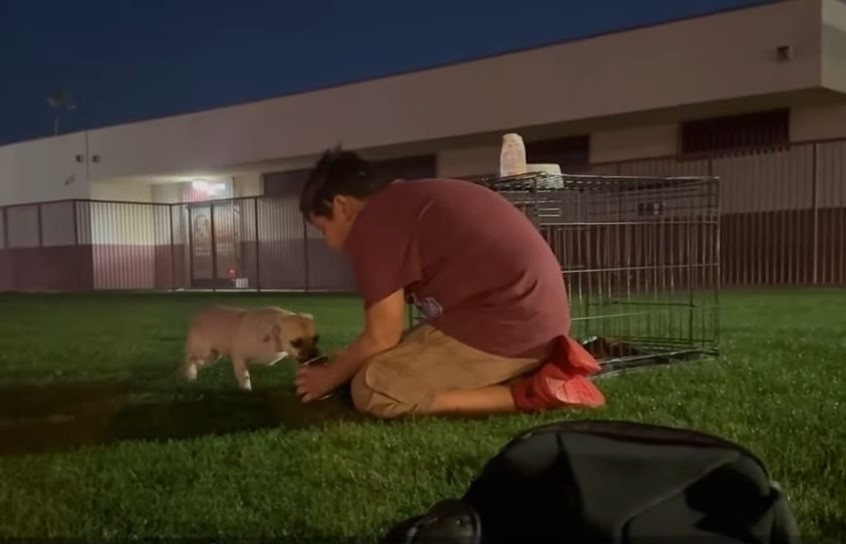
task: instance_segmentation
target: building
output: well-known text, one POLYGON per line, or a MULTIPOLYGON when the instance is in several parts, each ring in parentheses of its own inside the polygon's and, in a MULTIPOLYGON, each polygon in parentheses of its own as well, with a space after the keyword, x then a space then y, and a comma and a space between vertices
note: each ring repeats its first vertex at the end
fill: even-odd
POLYGON ((383 172, 404 176, 470 176, 496 172, 502 133, 516 130, 523 135, 531 162, 558 162, 565 171, 641 175, 716 174, 722 178, 724 280, 731 284, 843 283, 846 279, 844 227, 846 196, 846 3, 836 0, 714 1, 712 12, 496 56, 271 99, 15 143, 0 147, 0 205, 7 205, 3 222, 5 265, 0 266, 0 284, 16 288, 134 288, 203 287, 253 284, 266 268, 264 288, 349 288, 349 271, 324 249, 296 214, 293 199, 304 171, 322 150, 338 141, 378 161, 383 172), (221 204, 216 210, 216 238, 208 232, 209 204, 184 205, 191 200, 275 196, 274 205, 261 201, 221 204), (78 278, 34 278, 23 270, 54 267, 69 260, 80 264, 78 278), (249 241, 253 250, 222 254, 249 241), (17 205, 66 200, 38 207, 17 205), (65 249, 47 254, 44 246, 65 249))

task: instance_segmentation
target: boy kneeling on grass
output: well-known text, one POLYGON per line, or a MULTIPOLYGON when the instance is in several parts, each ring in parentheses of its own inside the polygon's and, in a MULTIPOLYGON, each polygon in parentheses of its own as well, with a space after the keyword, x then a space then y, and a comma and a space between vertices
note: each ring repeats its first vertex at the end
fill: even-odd
POLYGON ((304 402, 316 401, 349 381, 355 408, 383 419, 415 414, 531 412, 567 406, 601 406, 606 402, 603 394, 588 378, 600 368, 596 360, 577 342, 569 337, 570 321, 568 298, 559 262, 532 222, 508 200, 488 188, 470 182, 450 179, 380 180, 369 163, 353 152, 333 148, 322 155, 300 195, 300 209, 308 221, 321 231, 329 247, 346 253, 353 262, 358 289, 364 301, 366 327, 357 339, 326 365, 301 367, 296 378, 297 392, 304 402), (420 325, 405 333, 406 300, 418 306, 425 319, 420 325))

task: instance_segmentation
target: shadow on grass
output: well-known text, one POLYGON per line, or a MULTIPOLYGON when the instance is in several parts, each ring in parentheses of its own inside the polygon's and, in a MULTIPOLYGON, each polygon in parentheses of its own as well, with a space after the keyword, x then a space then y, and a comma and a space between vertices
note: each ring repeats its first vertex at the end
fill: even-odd
POLYGON ((219 390, 185 390, 165 392, 145 392, 132 389, 128 383, 102 382, 66 384, 0 386, 0 456, 66 451, 89 445, 103 445, 130 440, 167 441, 274 428, 296 429, 319 425, 329 421, 358 420, 362 417, 353 410, 348 394, 337 394, 319 403, 302 404, 287 385, 248 392, 219 390))

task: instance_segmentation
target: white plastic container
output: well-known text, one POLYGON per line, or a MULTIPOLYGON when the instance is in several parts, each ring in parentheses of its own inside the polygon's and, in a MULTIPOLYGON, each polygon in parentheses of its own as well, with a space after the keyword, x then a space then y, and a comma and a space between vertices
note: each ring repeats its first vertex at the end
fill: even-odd
POLYGON ((500 161, 500 176, 504 177, 525 174, 527 170, 525 145, 521 136, 516 133, 503 134, 500 161))
POLYGON ((561 168, 559 164, 551 163, 539 163, 535 164, 527 164, 527 172, 540 174, 538 181, 538 187, 544 189, 559 189, 563 188, 563 180, 561 168))
POLYGON ((535 164, 527 164, 527 172, 533 172, 542 173, 550 175, 561 175, 562 171, 559 164, 551 163, 539 163, 535 164))

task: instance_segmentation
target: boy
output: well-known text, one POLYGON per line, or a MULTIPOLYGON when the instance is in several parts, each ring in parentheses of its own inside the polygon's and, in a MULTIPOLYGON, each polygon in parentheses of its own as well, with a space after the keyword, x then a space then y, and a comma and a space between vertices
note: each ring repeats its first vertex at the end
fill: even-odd
POLYGON ((302 190, 299 210, 321 232, 330 247, 348 254, 354 266, 357 284, 364 303, 366 325, 360 336, 328 365, 300 368, 295 385, 304 403, 317 400, 350 380, 352 399, 357 409, 383 419, 414 414, 529 412, 568 406, 602 406, 605 397, 587 377, 599 369, 598 362, 568 335, 570 326, 569 303, 559 262, 533 224, 512 203, 490 189, 467 181, 441 179, 384 181, 375 176, 369 163, 353 152, 335 149, 324 152, 302 190), (406 300, 415 304, 425 316, 424 323, 405 334, 406 300))

